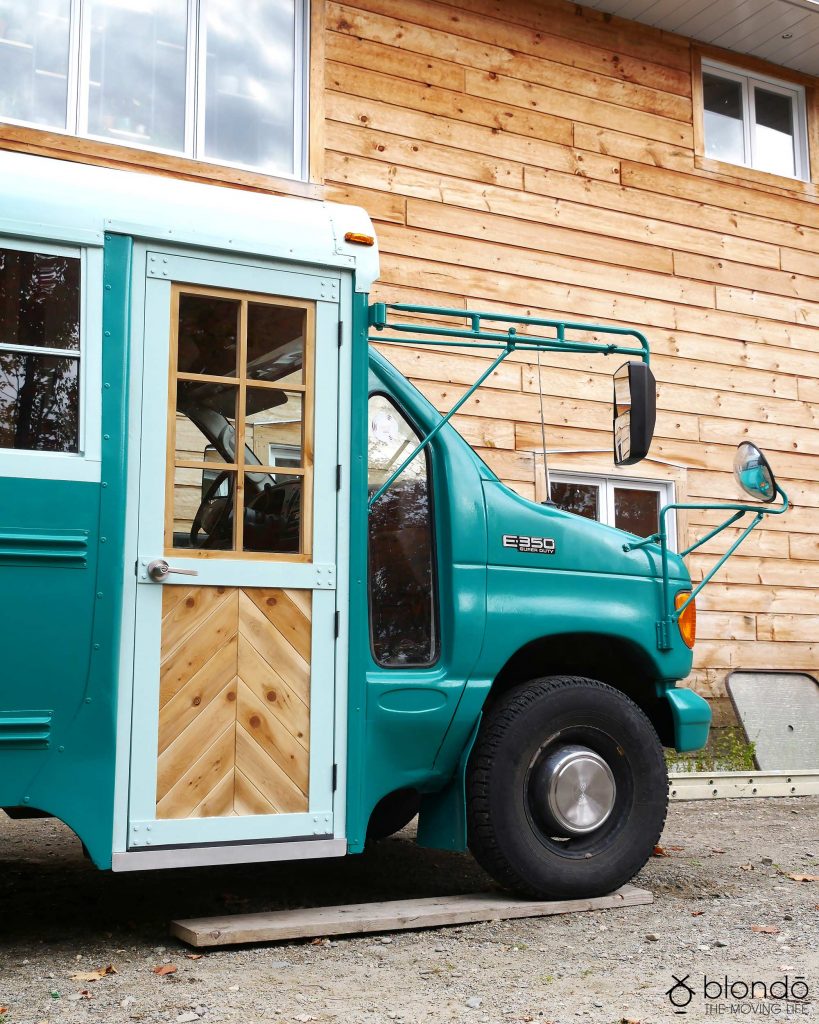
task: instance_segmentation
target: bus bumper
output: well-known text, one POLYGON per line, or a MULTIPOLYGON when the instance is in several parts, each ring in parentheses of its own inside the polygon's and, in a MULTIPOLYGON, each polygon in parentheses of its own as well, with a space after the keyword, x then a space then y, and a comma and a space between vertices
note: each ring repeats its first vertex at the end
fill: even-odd
POLYGON ((711 709, 706 700, 690 689, 672 688, 665 691, 664 696, 670 706, 674 729, 674 747, 679 753, 700 750, 707 742, 712 716, 711 709))

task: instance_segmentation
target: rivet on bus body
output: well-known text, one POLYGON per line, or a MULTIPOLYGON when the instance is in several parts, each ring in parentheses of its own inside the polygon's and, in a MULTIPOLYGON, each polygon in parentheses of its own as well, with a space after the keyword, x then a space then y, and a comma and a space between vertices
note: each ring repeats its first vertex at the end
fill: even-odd
POLYGON ((108 485, 107 482, 102 482, 101 485, 102 488, 107 488, 108 485))
POLYGON ((105 286, 105 290, 111 290, 112 287, 111 284, 106 284, 105 286))
POLYGON ((100 537, 100 543, 106 543, 107 539, 106 537, 100 537))
POLYGON ((133 827, 133 831, 136 832, 140 831, 139 830, 139 826, 138 825, 134 825, 133 827))
POLYGON ((23 802, 25 803, 29 803, 30 801, 30 796, 26 796, 23 798, 23 802))
POLYGON ((96 596, 97 596, 97 599, 102 599, 103 595, 103 592, 98 592, 96 596))
POLYGON ((64 746, 59 746, 58 748, 58 752, 61 753, 63 753, 65 749, 64 746))
POLYGON ((88 697, 84 699, 86 704, 90 704, 92 702, 92 698, 88 697))
POLYGON ((111 332, 109 331, 105 331, 104 334, 105 337, 109 337, 111 336, 111 332))
POLYGON ((95 643, 93 646, 95 650, 99 650, 101 645, 99 643, 95 643))
POLYGON ((110 383, 105 383, 104 386, 105 389, 110 389, 111 385, 110 383))
POLYGON ((109 440, 110 438, 110 434, 107 434, 107 433, 103 435, 104 440, 109 440))

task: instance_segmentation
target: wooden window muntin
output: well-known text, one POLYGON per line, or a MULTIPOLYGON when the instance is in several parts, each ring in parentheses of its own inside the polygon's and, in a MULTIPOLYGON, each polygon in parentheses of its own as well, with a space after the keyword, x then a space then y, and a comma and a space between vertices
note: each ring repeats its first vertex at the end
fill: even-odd
POLYGON ((174 285, 172 289, 167 444, 165 526, 165 553, 191 557, 224 557, 305 562, 310 560, 312 551, 312 517, 313 479, 315 303, 285 297, 189 285, 174 285), (174 519, 175 475, 177 468, 235 473, 233 544, 231 549, 174 548, 174 519), (229 299, 239 303, 239 318, 237 375, 233 377, 177 371, 180 295, 196 295, 229 299), (237 389, 235 458, 232 462, 207 460, 191 459, 177 459, 177 385, 180 380, 224 384, 237 389), (301 481, 300 548, 298 552, 267 552, 243 550, 245 475, 256 472, 299 477, 301 481), (247 377, 247 305, 256 303, 304 310, 305 321, 301 384, 278 381, 267 381, 247 377), (246 394, 248 388, 302 394, 301 442, 302 462, 299 468, 250 463, 245 460, 246 428, 246 394))

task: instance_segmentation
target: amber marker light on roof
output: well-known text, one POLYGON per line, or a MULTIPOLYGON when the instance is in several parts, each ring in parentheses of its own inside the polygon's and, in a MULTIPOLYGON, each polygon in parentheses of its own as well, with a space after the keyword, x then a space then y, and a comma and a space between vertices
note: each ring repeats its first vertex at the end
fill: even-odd
POLYGON ((372 246, 375 244, 375 240, 374 236, 362 233, 354 232, 347 232, 344 237, 346 242, 354 244, 358 244, 368 246, 372 246))
MULTIPOLYGON (((682 639, 689 648, 693 648, 696 636, 696 605, 695 600, 692 600, 678 617, 678 626, 682 639)), ((690 592, 685 591, 678 593, 675 597, 675 608, 679 609, 690 597, 690 592)))

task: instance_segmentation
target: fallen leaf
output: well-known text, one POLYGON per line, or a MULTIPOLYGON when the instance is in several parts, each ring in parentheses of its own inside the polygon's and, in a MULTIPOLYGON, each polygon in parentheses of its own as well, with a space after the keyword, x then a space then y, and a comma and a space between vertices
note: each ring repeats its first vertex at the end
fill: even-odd
POLYGON ((154 967, 152 972, 160 976, 164 976, 176 973, 178 971, 178 967, 173 964, 167 964, 154 967))
POLYGON ((704 915, 704 911, 700 910, 696 911, 692 911, 691 916, 696 917, 704 915))
POLYGON ((672 845, 668 847, 670 850, 678 852, 685 850, 684 846, 674 845, 672 845))
POLYGON ((5 1006, 0 1006, 0 1015, 4 1015, 8 1013, 9 1011, 9 1007, 5 1006))
POLYGON ((771 925, 752 925, 751 930, 756 933, 761 934, 766 934, 775 935, 780 934, 780 930, 778 927, 771 925))
POLYGON ((753 871, 755 867, 751 864, 743 864, 745 865, 740 865, 740 869, 744 871, 753 871))
POLYGON ((655 845, 653 851, 653 857, 669 857, 670 855, 663 846, 659 845, 655 845))
POLYGON ((185 954, 186 958, 195 961, 203 958, 204 954, 196 954, 190 953, 192 954, 185 954))
POLYGON ((640 1024, 640 1021, 635 1019, 622 1017, 620 1023, 621 1024, 640 1024))
POLYGON ((712 848, 711 852, 715 854, 724 854, 725 850, 721 848, 712 848))
POLYGON ((815 882, 819 881, 819 875, 795 873, 788 873, 786 877, 798 882, 815 882))
POLYGON ((70 976, 71 980, 91 982, 96 982, 104 977, 118 973, 116 969, 112 964, 108 965, 89 972, 82 972, 74 974, 70 976))

